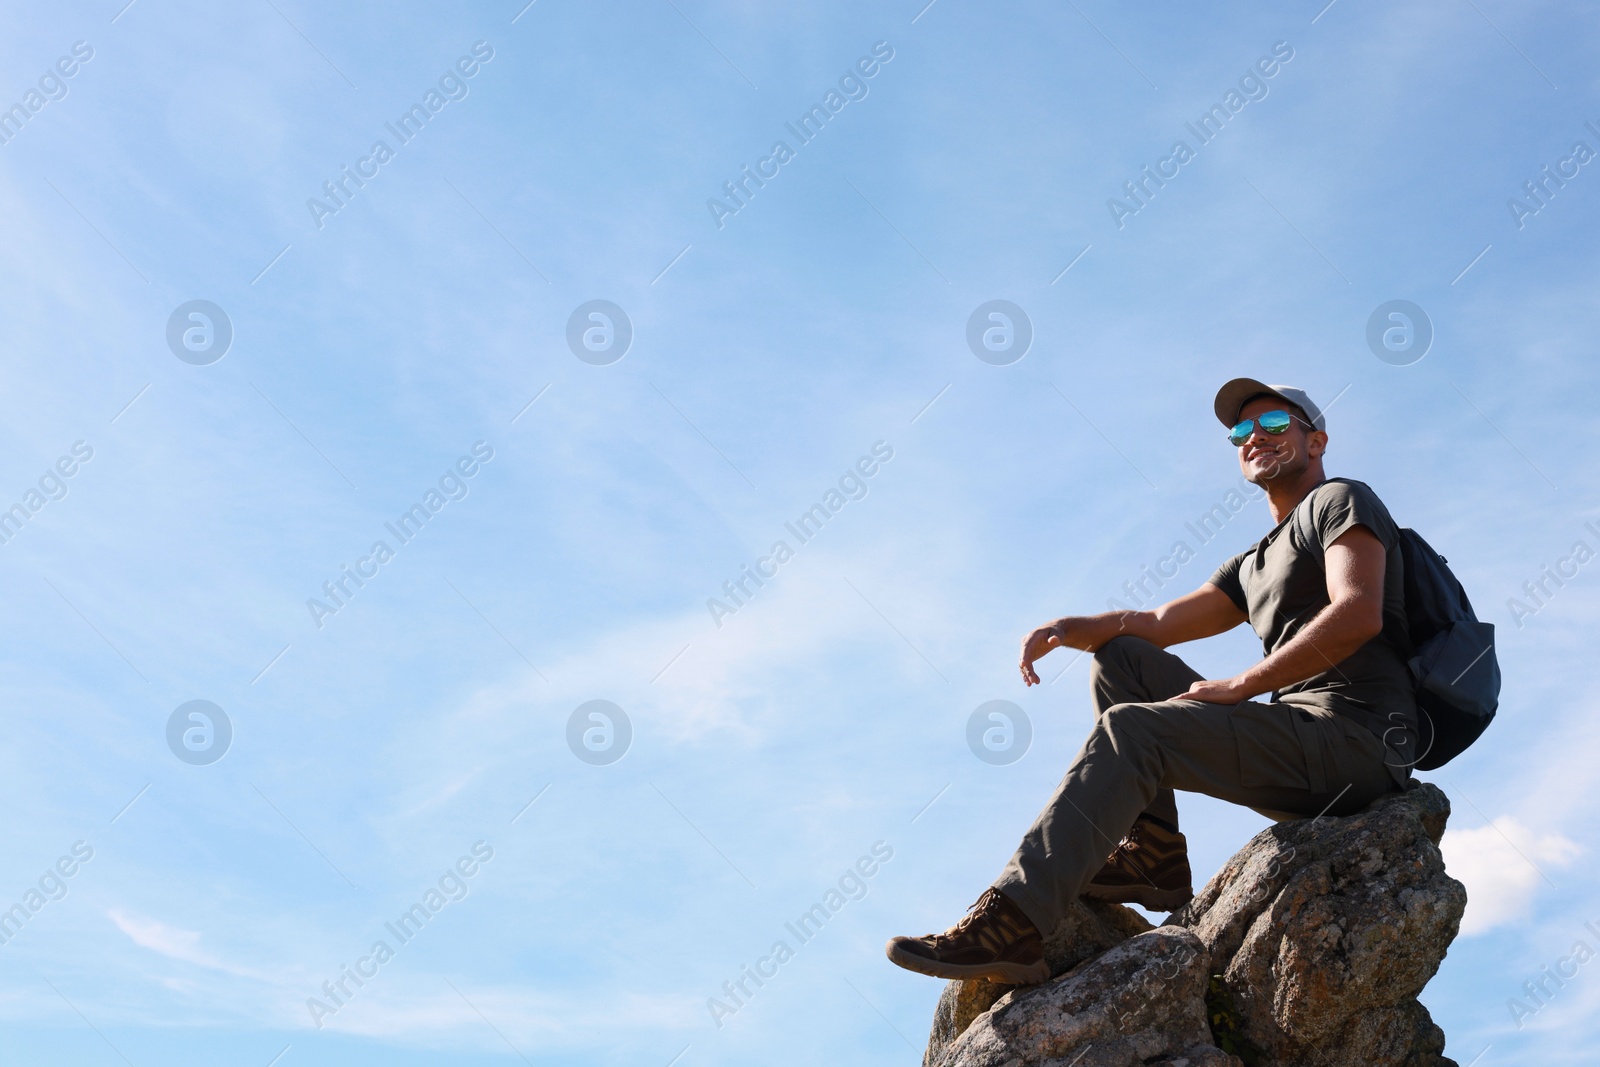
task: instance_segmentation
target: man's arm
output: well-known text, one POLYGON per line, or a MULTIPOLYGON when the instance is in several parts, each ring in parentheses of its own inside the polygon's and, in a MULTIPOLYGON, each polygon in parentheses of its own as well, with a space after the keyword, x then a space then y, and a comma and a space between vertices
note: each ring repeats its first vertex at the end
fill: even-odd
POLYGON ((1174 698, 1199 700, 1212 703, 1235 704, 1305 680, 1333 668, 1381 632, 1385 573, 1385 549, 1376 536, 1364 526, 1353 526, 1327 547, 1324 557, 1329 602, 1296 636, 1251 668, 1228 680, 1193 682, 1188 691, 1174 698))
POLYGON ((1092 616, 1071 616, 1062 618, 1035 630, 1024 638, 1020 667, 1026 686, 1040 683, 1032 663, 1057 647, 1070 647, 1092 652, 1111 639, 1124 634, 1143 638, 1161 647, 1215 635, 1246 621, 1247 616, 1222 590, 1208 582, 1196 590, 1150 611, 1114 611, 1092 616))

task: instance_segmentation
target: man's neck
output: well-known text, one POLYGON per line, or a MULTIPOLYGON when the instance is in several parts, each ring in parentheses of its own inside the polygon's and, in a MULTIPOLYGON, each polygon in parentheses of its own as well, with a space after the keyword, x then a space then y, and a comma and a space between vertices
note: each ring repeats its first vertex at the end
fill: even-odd
POLYGON ((1309 465, 1295 477, 1275 479, 1265 486, 1270 510, 1275 523, 1282 521, 1314 487, 1326 479, 1320 461, 1309 465))

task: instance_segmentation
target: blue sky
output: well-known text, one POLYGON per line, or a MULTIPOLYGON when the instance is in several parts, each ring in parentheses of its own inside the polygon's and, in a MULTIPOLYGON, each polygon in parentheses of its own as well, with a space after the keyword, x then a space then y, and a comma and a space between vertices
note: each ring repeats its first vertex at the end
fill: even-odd
MULTIPOLYGON (((1446 858, 1473 896, 1464 932, 1424 996, 1461 1063, 1584 1063, 1600 1030, 1600 962, 1588 962, 1533 1015, 1514 1020, 1507 1002, 1596 928, 1594 656, 1600 513, 1595 461, 1596 167, 1572 148, 1600 149, 1595 22, 1576 4, 1250 3, 1215 12, 1171 4, 703 4, 312 5, 113 1, 11 10, 0 43, 0 103, 24 108, 1 145, 0 504, 27 512, 1 550, 7 743, 0 747, 0 905, 40 903, 0 951, 6 1063, 366 1064, 917 1063, 940 984, 888 965, 884 938, 947 927, 994 877, 1087 733, 1086 663, 1056 653, 1031 691, 1014 670, 1020 635, 1060 613, 1096 611, 1186 537, 1196 551, 1163 592, 1187 591, 1271 524, 1256 501, 1202 546, 1184 525, 1223 500, 1239 474, 1209 405, 1219 383, 1240 373, 1302 386, 1329 409, 1329 472, 1362 479, 1446 555, 1501 638, 1502 712, 1484 741, 1432 778, 1455 802, 1446 858), (851 499, 734 613, 714 619, 707 605, 843 479, 851 499), (1031 747, 1007 766, 978 761, 964 740, 973 709, 1001 698, 1027 711, 1031 747), (967 319, 991 299, 1022 307, 1034 336, 1021 359, 994 366, 967 347, 967 319), (568 719, 592 699, 622 707, 632 736, 620 760, 591 765, 568 748, 568 719), (568 317, 594 299, 620 306, 633 330, 621 359, 586 362, 567 344, 568 317), (167 742, 174 709, 199 699, 223 709, 232 737, 220 760, 189 764, 167 742), (1369 317, 1390 300, 1411 300, 1432 324, 1430 348, 1380 359, 1365 340, 1369 317), (169 318, 197 299, 222 309, 232 343, 181 360, 167 340, 169 318), (714 1020, 706 1003, 785 938, 795 951, 733 1015, 714 1020), (1277 48, 1280 59, 1207 144, 1186 131, 1277 48), (781 140, 793 154, 730 216, 707 206, 781 140), (803 945, 784 928, 844 879, 852 897, 803 945), (1141 205, 1123 192, 1182 138, 1193 154, 1141 205), (356 965, 373 975, 316 1019, 306 1003, 356 965), (434 889, 440 909, 404 943, 386 928, 434 889), (833 91, 838 111, 808 144, 786 129, 833 91), (1549 566, 1568 574, 1530 614, 1509 604, 1549 566), (440 506, 404 544, 386 529, 433 490, 440 506), (406 142, 388 128, 416 103, 429 118, 406 142), (369 575, 328 604, 344 566, 369 575)), ((1207 877, 1265 822, 1252 812, 1180 797, 1198 879, 1207 877)), ((1242 670, 1260 647, 1244 628, 1183 652, 1212 678, 1242 670)))

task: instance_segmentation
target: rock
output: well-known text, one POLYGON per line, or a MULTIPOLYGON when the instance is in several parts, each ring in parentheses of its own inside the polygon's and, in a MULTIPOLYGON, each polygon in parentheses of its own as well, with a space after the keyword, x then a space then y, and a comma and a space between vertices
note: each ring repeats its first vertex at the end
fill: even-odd
POLYGON ((1241 1063, 1212 1044, 1203 995, 1207 980, 1205 946, 1194 934, 1181 928, 1164 927, 1133 936, 1062 977, 1037 988, 1019 987, 1004 995, 928 1067, 1138 1067, 1143 1064, 1195 1067, 1227 1067, 1241 1063))
POLYGON ((1358 815, 1282 822, 1261 832, 1227 863, 1191 902, 1154 931, 1129 909, 1087 901, 1046 941, 1053 979, 1041 986, 1006 989, 985 983, 951 983, 939 1004, 924 1067, 972 1067, 1008 1064, 1091 1067, 1140 1064, 1280 1067, 1456 1067, 1443 1053, 1445 1037, 1416 998, 1436 971, 1459 927, 1466 900, 1464 887, 1446 874, 1438 847, 1450 811, 1447 797, 1433 785, 1414 783, 1408 791, 1383 798, 1358 815))
POLYGON ((1466 900, 1465 887, 1446 874, 1438 843, 1449 815, 1449 801, 1436 786, 1416 783, 1407 792, 1385 797, 1355 816, 1288 822, 1266 829, 1225 865, 1198 896, 1169 920, 1193 930, 1207 948, 1212 972, 1220 975, 1238 1010, 1243 1036, 1263 1052, 1263 1063, 1340 1067, 1347 1064, 1431 1067, 1443 1064, 1443 1036, 1416 998, 1438 968, 1459 927, 1466 900))
MULTIPOLYGON (((1149 922, 1133 910, 1122 905, 1081 898, 1043 943, 1052 978, 1140 933, 1153 929, 1149 922)), ((925 1067, 933 1067, 936 1052, 941 1052, 961 1035, 977 1017, 990 1009, 1000 997, 1015 987, 981 980, 948 982, 936 1007, 932 1033, 924 1061, 925 1067)))

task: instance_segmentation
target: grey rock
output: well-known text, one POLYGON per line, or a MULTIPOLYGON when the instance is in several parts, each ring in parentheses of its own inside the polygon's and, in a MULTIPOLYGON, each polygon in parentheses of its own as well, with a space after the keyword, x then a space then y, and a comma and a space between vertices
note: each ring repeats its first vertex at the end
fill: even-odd
POLYGON ((1240 1062, 1215 1048, 1207 1024, 1203 994, 1207 980, 1205 948, 1198 938, 1182 928, 1165 927, 1139 934, 1043 986, 1013 989, 984 1013, 929 1067, 1137 1067, 1142 1064, 1194 1067, 1228 1067, 1240 1062))
POLYGON ((1243 1035, 1265 1053, 1266 1062, 1320 1067, 1444 1064, 1442 1035, 1415 998, 1435 973, 1458 930, 1467 897, 1463 885, 1447 875, 1437 844, 1449 814, 1449 801, 1436 786, 1417 784, 1407 792, 1382 799, 1358 815, 1281 823, 1258 834, 1172 921, 1192 929, 1207 947, 1213 973, 1221 973, 1241 1016, 1243 1035))
POLYGON ((940 1002, 924 1063, 926 1067, 1187 1065, 1241 1064, 1241 1060, 1216 1048, 1208 1022, 1207 982, 1219 975, 1221 1004, 1228 1003, 1223 1031, 1263 1067, 1456 1067, 1443 1053, 1445 1037, 1416 997, 1436 972, 1459 927, 1466 900, 1464 887, 1446 874, 1438 845, 1450 812, 1447 797, 1433 785, 1414 783, 1406 792, 1385 797, 1357 815, 1283 822, 1261 832, 1228 861, 1193 900, 1154 931, 1130 909, 1086 901, 1046 941, 1053 979, 1041 986, 1009 988, 983 983, 951 983, 940 1002))
MULTIPOLYGON (((1053 978, 1138 934, 1153 929, 1150 923, 1132 909, 1116 904, 1080 898, 1044 942, 1045 956, 1053 978)), ((977 1017, 990 1009, 1000 997, 1015 987, 980 979, 948 982, 936 1007, 931 1037, 924 1058, 924 1067, 932 1067, 938 1055, 958 1038, 977 1017)))

